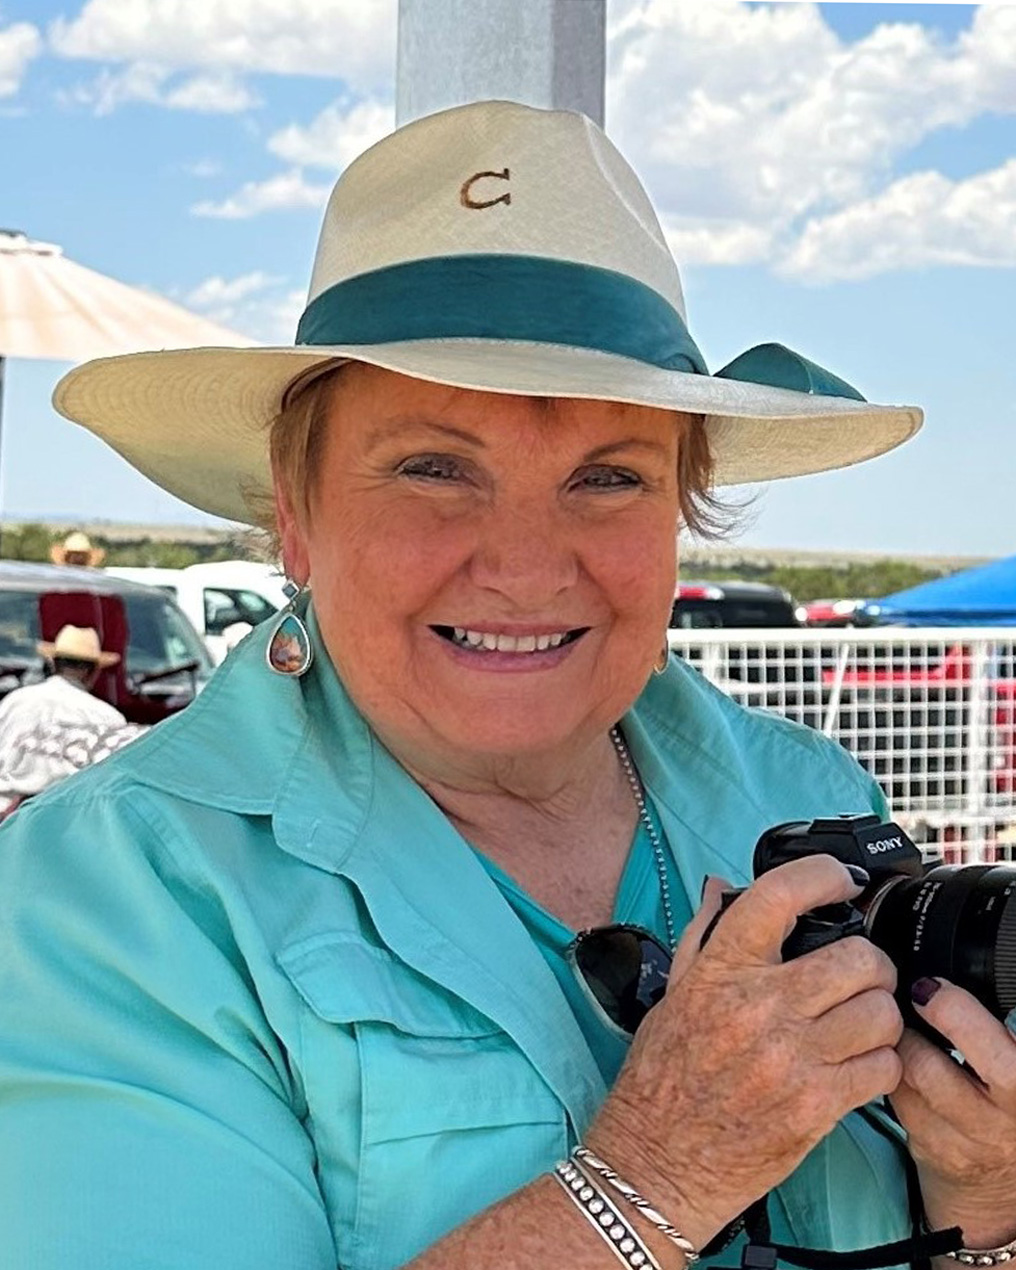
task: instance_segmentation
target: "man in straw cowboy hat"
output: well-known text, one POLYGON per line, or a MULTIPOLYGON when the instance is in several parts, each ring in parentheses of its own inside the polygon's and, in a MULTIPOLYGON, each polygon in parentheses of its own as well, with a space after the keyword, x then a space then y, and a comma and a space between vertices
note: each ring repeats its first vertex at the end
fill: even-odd
POLYGON ((0 797, 8 803, 29 797, 109 752, 108 738, 112 733, 134 736, 136 731, 124 732, 128 722, 119 710, 92 694, 101 671, 120 662, 119 654, 102 650, 97 632, 93 628, 64 625, 53 642, 41 641, 36 646, 52 671, 43 681, 14 690, 0 701, 0 797))
POLYGON ((917 432, 919 409, 869 403, 845 381, 780 346, 762 345, 711 375, 686 323, 679 274, 645 191, 607 137, 582 116, 486 101, 417 120, 376 145, 347 168, 330 199, 296 347, 149 353, 85 364, 61 381, 55 402, 160 484, 208 512, 277 529, 288 575, 302 591, 276 620, 252 631, 193 705, 111 760, 18 814, 0 842, 0 930, 7 934, 0 1004, 0 1242, 10 1264, 48 1270, 142 1264, 155 1270, 269 1268, 585 1270, 739 1263, 745 1242, 738 1216, 767 1194, 772 1233, 781 1243, 852 1249, 910 1237, 916 1222, 962 1224, 968 1247, 1001 1262, 1016 1231, 1016 1048, 988 1011, 947 983, 921 986, 924 1017, 962 1044, 980 1083, 901 1025, 891 962, 868 941, 846 940, 783 965, 780 946, 801 912, 858 895, 860 880, 828 856, 795 861, 749 885, 702 944, 728 882, 748 885, 753 842, 773 823, 886 807, 877 786, 834 741, 727 699, 666 649, 678 528, 716 523, 716 486, 826 470, 882 454, 917 432), (852 1114, 890 1093, 914 1155, 883 1117, 852 1114))
POLYGON ((60 542, 52 545, 50 549, 50 557, 53 563, 60 565, 94 568, 99 567, 105 558, 105 549, 93 545, 88 535, 80 531, 73 531, 60 542))

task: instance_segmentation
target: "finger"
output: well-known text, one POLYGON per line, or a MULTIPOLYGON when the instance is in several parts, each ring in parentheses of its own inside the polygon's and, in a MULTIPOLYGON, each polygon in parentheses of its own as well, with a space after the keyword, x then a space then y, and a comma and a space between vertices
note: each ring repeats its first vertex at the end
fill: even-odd
POLYGON ((859 936, 852 936, 804 955, 790 963, 787 969, 792 978, 794 999, 802 1017, 817 1018, 853 996, 874 989, 880 989, 890 994, 895 992, 897 980, 896 968, 886 954, 869 940, 859 936))
POLYGON ((681 979, 690 967, 700 951, 702 940, 710 924, 721 910, 723 893, 733 889, 733 885, 720 877, 706 877, 700 909, 685 929, 676 951, 669 979, 669 986, 681 979))
POLYGON ((996 1019, 972 994, 944 979, 925 978, 917 981, 911 992, 917 1014, 948 1039, 974 1070, 987 1090, 991 1099, 997 1105, 1016 1114, 1016 1041, 1000 1020, 996 1019))
POLYGON ((977 1125, 983 1123, 992 1110, 984 1087, 936 1045, 909 1027, 904 1033, 897 1048, 903 1066, 902 1081, 937 1117, 957 1126, 969 1126, 972 1133, 976 1133, 977 1125))
POLYGON ((922 1095, 902 1079, 888 1097, 894 1112, 908 1136, 908 1151, 918 1163, 945 1159, 956 1162, 968 1159, 972 1154, 983 1155, 984 1147, 978 1142, 973 1142, 968 1133, 959 1129, 931 1107, 922 1095))
POLYGON ((899 1042, 903 1032, 902 1016, 891 992, 879 988, 863 992, 837 1005, 814 1022, 808 1034, 809 1043, 819 1058, 824 1062, 838 1064, 854 1057, 887 1047, 894 1048, 899 1042))
POLYGON ((893 1092, 898 1086, 902 1072, 902 1064, 896 1051, 888 1046, 845 1060, 838 1068, 838 1088, 841 1092, 841 1109, 837 1117, 839 1119, 848 1112, 893 1092))
MULTIPOLYGON (((708 946, 716 955, 725 955, 741 961, 775 964, 781 961, 781 946, 793 928, 798 917, 810 909, 855 898, 864 886, 854 881, 845 865, 827 855, 814 855, 792 861, 765 874, 748 888, 721 918, 708 946)), ((864 870, 857 871, 866 878, 864 870)))

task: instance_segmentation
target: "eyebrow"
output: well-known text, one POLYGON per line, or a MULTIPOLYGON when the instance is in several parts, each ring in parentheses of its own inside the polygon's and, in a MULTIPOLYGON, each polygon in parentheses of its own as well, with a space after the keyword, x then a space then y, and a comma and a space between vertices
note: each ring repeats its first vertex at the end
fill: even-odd
POLYGON ((407 433, 425 431, 460 441, 477 449, 484 448, 484 442, 474 434, 464 430, 430 420, 416 417, 402 417, 389 420, 373 429, 368 435, 366 448, 368 453, 389 440, 407 433))
POLYGON ((607 457, 619 451, 637 449, 649 452, 664 458, 669 458, 670 452, 667 446, 662 443, 636 437, 605 444, 595 448, 585 456, 585 461, 590 462, 607 457))
MULTIPOLYGON (((416 417, 390 419, 372 430, 368 435, 366 448, 368 453, 379 446, 394 438, 408 433, 424 431, 460 441, 478 450, 486 448, 486 443, 474 434, 454 426, 416 417)), ((631 437, 600 445, 584 455, 582 461, 586 463, 595 462, 621 451, 639 449, 669 459, 669 448, 662 443, 639 437, 631 437)))

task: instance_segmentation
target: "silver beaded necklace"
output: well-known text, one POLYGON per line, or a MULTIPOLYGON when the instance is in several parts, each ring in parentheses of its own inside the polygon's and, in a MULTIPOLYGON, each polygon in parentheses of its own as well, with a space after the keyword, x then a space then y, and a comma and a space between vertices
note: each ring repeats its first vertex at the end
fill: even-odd
POLYGON ((669 947, 672 951, 678 942, 671 904, 669 883, 663 846, 649 815, 640 779, 636 771, 626 744, 619 727, 615 725, 610 731, 610 736, 632 791, 641 823, 646 831, 651 843, 659 882, 669 947))

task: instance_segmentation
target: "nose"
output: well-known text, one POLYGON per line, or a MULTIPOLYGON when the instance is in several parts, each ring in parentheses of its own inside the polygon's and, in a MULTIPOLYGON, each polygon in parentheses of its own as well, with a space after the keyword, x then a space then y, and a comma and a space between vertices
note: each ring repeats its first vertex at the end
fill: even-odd
POLYGON ((562 516, 554 509, 528 503, 510 509, 495 507, 486 519, 470 562, 471 581, 479 588, 499 594, 511 602, 512 610, 531 615, 545 612, 549 603, 576 585, 581 570, 576 546, 562 516))

